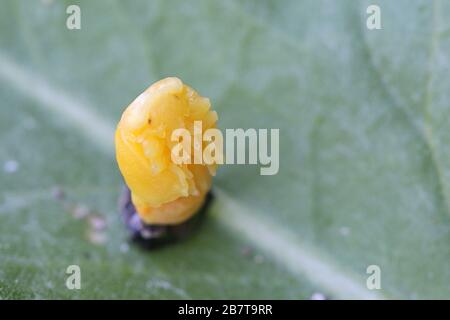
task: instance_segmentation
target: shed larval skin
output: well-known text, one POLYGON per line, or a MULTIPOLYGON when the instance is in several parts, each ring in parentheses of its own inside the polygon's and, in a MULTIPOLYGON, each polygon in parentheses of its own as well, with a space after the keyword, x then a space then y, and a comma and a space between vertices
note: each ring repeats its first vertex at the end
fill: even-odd
MULTIPOLYGON (((131 189, 132 201, 140 217, 145 223, 159 225, 169 225, 178 224, 188 219, 198 211, 202 205, 211 186, 211 181, 216 169, 216 165, 192 164, 175 164, 171 159, 171 149, 179 142, 170 140, 174 129, 185 128, 190 131, 193 142, 194 121, 201 121, 203 132, 210 128, 215 128, 218 117, 216 112, 210 110, 210 102, 208 98, 202 97, 190 87, 183 84, 179 78, 170 77, 159 81, 152 85, 133 101, 125 110, 117 127, 115 136, 116 156, 119 167, 127 185, 131 189)), ((194 148, 202 148, 202 152, 206 145, 203 141, 201 144, 192 143, 191 154, 191 163, 193 163, 194 148)))

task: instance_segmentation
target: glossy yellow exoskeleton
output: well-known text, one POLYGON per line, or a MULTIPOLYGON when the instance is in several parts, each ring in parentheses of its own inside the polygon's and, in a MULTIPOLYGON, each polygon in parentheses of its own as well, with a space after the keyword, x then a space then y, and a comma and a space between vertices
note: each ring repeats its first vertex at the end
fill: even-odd
MULTIPOLYGON (((188 219, 197 212, 202 205, 211 186, 211 181, 216 169, 216 165, 196 164, 175 164, 171 159, 171 150, 177 142, 171 140, 171 134, 175 129, 184 128, 188 130, 193 134, 194 121, 201 121, 204 129, 215 128, 218 117, 216 112, 211 110, 211 105, 209 99, 201 96, 178 78, 171 77, 156 82, 135 99, 125 110, 117 127, 115 136, 116 156, 119 167, 127 185, 131 189, 132 201, 139 215, 144 222, 150 224, 172 225, 181 223, 188 219)), ((196 147, 204 148, 204 144, 196 147)))

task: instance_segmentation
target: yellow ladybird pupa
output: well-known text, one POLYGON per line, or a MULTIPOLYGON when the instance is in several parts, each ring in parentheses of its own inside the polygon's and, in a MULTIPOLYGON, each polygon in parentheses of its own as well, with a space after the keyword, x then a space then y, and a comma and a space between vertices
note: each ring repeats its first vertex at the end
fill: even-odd
POLYGON ((172 141, 171 136, 174 130, 182 128, 189 130, 192 134, 195 121, 201 121, 204 130, 215 128, 218 118, 216 112, 210 110, 210 100, 201 96, 179 79, 174 77, 169 77, 156 82, 135 99, 125 110, 118 124, 115 136, 116 156, 119 168, 131 192, 132 201, 140 218, 147 224, 164 225, 172 225, 181 223, 188 219, 200 209, 211 186, 212 176, 215 172, 215 165, 195 164, 176 164, 171 159, 171 150, 177 142, 172 141))

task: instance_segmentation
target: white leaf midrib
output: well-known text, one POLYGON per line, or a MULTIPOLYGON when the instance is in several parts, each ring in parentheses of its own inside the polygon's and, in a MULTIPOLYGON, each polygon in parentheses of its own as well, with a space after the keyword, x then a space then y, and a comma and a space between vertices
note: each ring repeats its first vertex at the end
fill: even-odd
POLYGON ((114 150, 113 146, 114 128, 111 124, 104 120, 104 118, 84 103, 79 102, 72 96, 50 84, 44 79, 28 70, 2 53, 0 53, 0 78, 2 78, 18 92, 27 97, 36 101, 40 107, 47 111, 57 115, 60 119, 71 125, 78 130, 80 134, 93 143, 103 152, 111 156, 114 150))
POLYGON ((383 297, 375 291, 368 290, 365 285, 365 279, 356 277, 345 272, 338 267, 322 252, 305 244, 299 237, 268 218, 264 215, 258 214, 251 209, 236 201, 223 190, 215 186, 214 193, 217 198, 213 206, 213 215, 221 224, 243 236, 258 248, 280 263, 295 276, 307 278, 310 282, 330 293, 334 298, 355 299, 382 299, 383 297))

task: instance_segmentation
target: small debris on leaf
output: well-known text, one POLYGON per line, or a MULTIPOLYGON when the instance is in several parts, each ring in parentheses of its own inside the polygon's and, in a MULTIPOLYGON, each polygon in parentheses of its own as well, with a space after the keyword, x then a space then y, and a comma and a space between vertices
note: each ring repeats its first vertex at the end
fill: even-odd
POLYGON ((65 196, 64 190, 61 187, 57 186, 52 189, 52 195, 54 199, 59 200, 64 200, 65 196))
POLYGON ((105 243, 107 239, 106 234, 102 232, 99 232, 91 230, 88 233, 88 239, 91 243, 95 244, 100 245, 105 243))
POLYGON ((15 173, 19 168, 19 164, 17 161, 13 160, 9 160, 5 162, 3 168, 5 173, 12 174, 10 173, 15 173))
POLYGON ((326 300, 326 298, 324 294, 317 292, 315 293, 311 296, 311 300, 326 300))
POLYGON ((98 215, 90 215, 88 219, 89 219, 89 223, 91 228, 98 231, 105 229, 106 225, 106 222, 104 218, 98 215))
POLYGON ((349 227, 345 226, 342 226, 339 230, 340 234, 343 236, 347 236, 349 235, 351 231, 349 227))
POLYGON ((88 207, 84 205, 76 205, 73 209, 72 214, 74 218, 78 219, 82 219, 86 217, 90 214, 90 211, 88 207))

